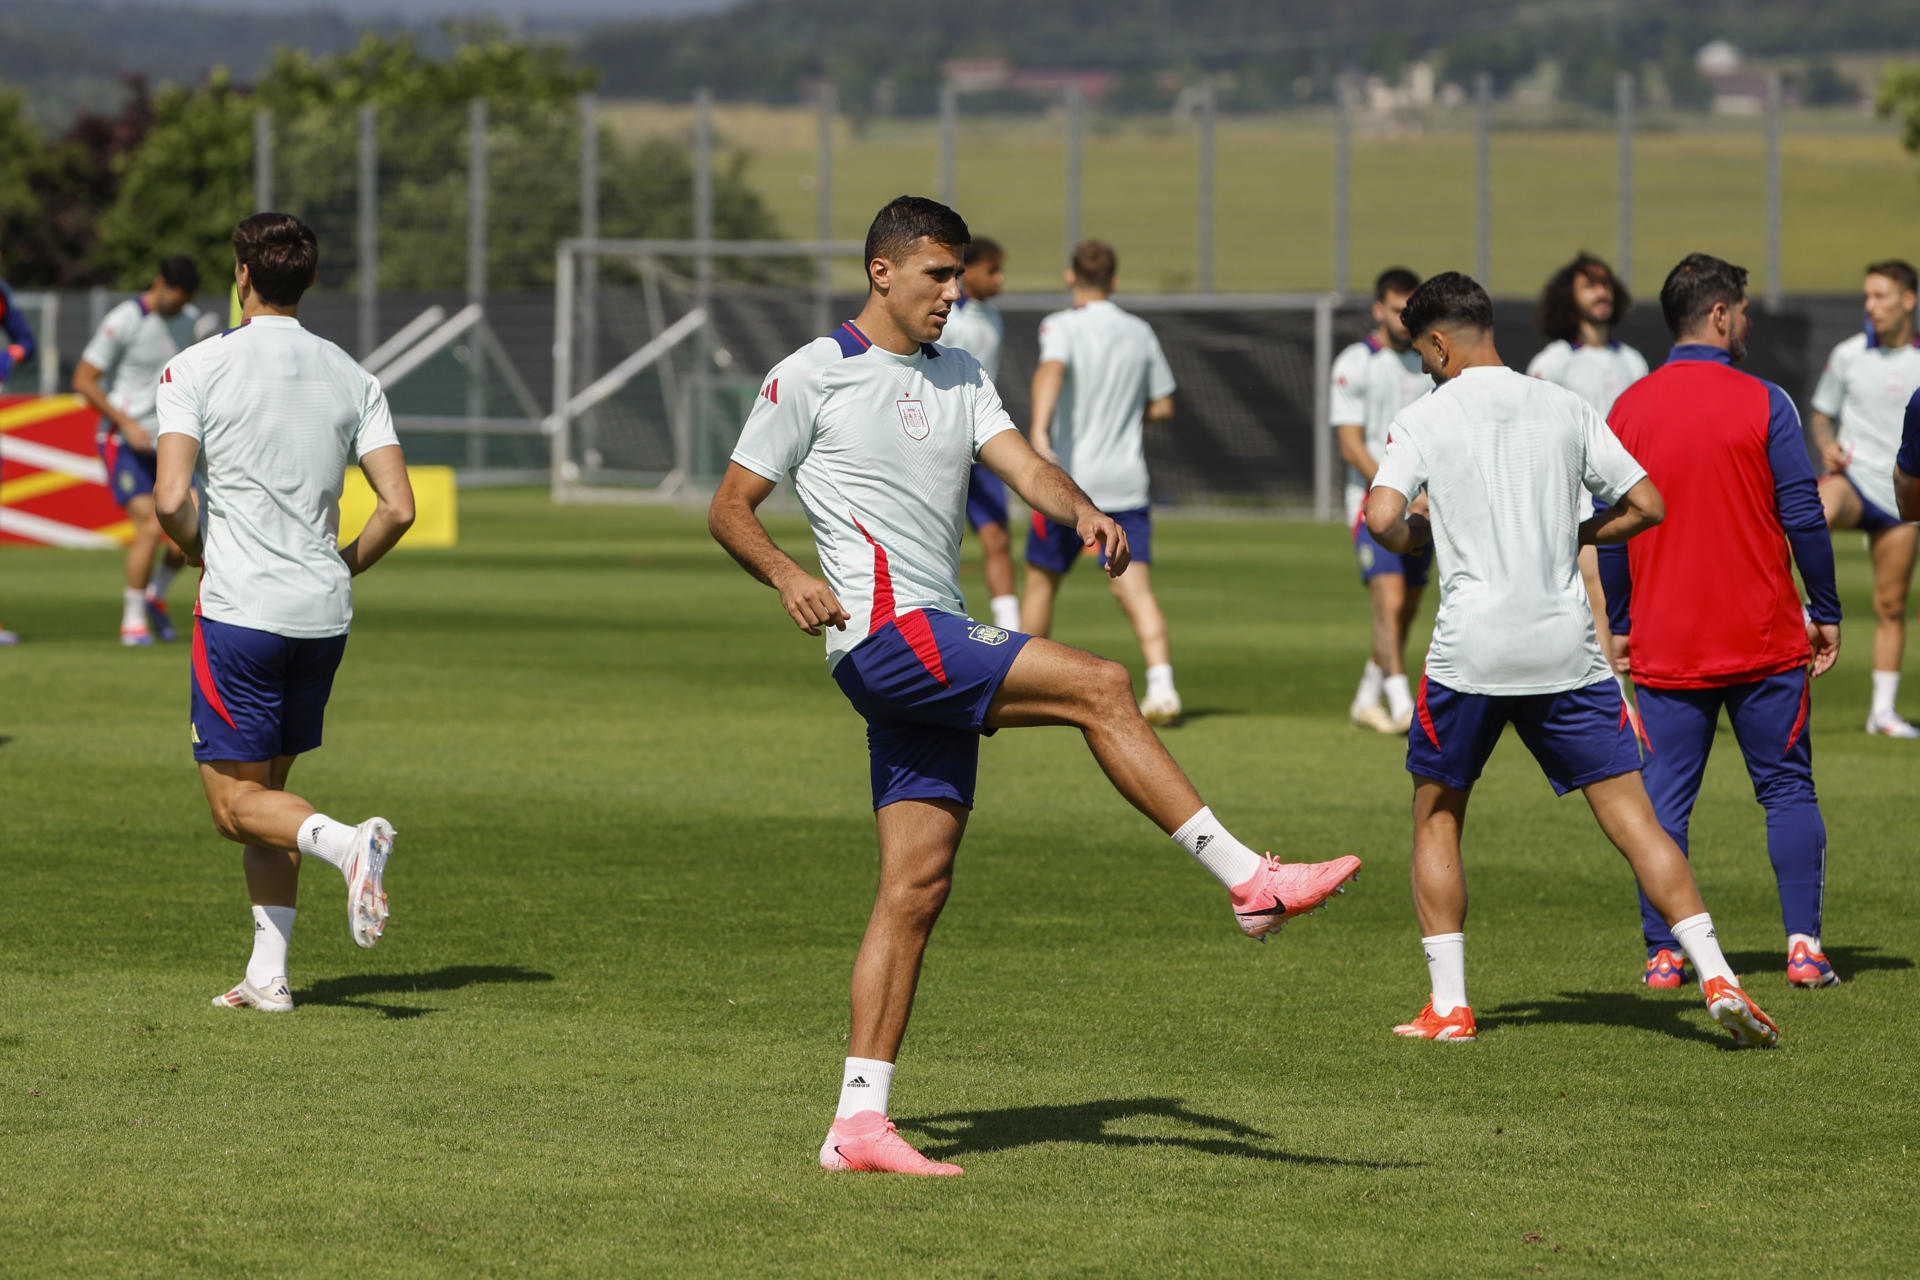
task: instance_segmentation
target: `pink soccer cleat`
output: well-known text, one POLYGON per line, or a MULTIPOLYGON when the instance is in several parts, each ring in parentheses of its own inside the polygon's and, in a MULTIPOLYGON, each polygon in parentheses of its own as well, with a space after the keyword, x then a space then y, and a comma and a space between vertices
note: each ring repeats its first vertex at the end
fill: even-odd
POLYGON ((1239 926, 1247 936, 1262 940, 1296 915, 1312 913, 1337 894, 1344 893, 1344 884, 1356 878, 1362 863, 1360 858, 1350 855, 1321 863, 1283 863, 1270 856, 1264 856, 1261 869, 1231 892, 1233 908, 1239 926))
POLYGON ((1736 1048, 1765 1047, 1777 1044, 1780 1034, 1777 1026, 1738 985, 1723 978, 1711 978, 1702 985, 1710 1016, 1733 1036, 1736 1048))
POLYGON ((819 1161, 822 1168, 831 1171, 861 1171, 930 1176, 956 1176, 965 1172, 958 1166, 929 1160, 900 1138, 893 1123, 879 1112, 868 1110, 849 1117, 835 1120, 820 1151, 819 1161))
POLYGON ((1647 960, 1643 981, 1647 987, 1659 989, 1676 989, 1685 984, 1687 980, 1683 957, 1674 955, 1673 950, 1662 948, 1647 960))

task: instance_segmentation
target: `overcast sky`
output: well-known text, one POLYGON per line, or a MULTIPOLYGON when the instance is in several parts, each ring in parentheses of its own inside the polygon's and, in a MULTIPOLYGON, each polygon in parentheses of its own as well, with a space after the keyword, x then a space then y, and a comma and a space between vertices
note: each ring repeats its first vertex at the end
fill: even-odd
POLYGON ((433 18, 453 14, 499 14, 538 17, 590 16, 594 17, 651 16, 724 9, 738 0, 126 0, 131 3, 266 13, 300 9, 335 10, 360 19, 393 16, 405 19, 433 18))

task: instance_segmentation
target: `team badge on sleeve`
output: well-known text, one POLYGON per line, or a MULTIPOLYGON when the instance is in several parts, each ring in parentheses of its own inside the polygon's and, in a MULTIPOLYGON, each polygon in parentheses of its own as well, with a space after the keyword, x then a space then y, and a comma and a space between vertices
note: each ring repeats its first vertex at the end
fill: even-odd
POLYGON ((912 399, 902 399, 896 403, 906 433, 916 441, 925 440, 930 433, 930 421, 922 402, 912 399))

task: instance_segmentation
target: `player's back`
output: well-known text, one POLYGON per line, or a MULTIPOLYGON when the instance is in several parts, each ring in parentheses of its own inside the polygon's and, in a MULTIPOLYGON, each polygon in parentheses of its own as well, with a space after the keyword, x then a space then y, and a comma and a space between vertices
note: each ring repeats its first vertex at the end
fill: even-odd
POLYGON ((351 620, 351 579, 338 553, 338 507, 346 465, 373 449, 397 442, 384 396, 377 381, 334 344, 307 331, 291 316, 259 316, 174 358, 161 379, 161 431, 196 435, 200 442, 206 558, 200 605, 207 617, 293 637, 342 634, 351 620))
POLYGON ((1142 415, 1148 402, 1174 393, 1173 377, 1150 325, 1103 298, 1046 317, 1040 328, 1040 360, 1064 362, 1066 370, 1054 419, 1053 445, 1068 472, 1102 510, 1126 510, 1148 505, 1148 480, 1142 438, 1142 415))

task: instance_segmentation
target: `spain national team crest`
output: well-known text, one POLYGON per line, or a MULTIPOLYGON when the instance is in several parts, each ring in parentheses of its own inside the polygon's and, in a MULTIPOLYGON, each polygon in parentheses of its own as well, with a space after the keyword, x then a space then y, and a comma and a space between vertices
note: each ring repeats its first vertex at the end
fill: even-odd
POLYGON ((971 627, 969 631, 970 638, 982 644, 997 646, 1003 644, 1008 640, 1010 632, 996 626, 982 624, 971 627))
POLYGON ((896 402, 905 432, 916 441, 926 440, 930 433, 930 421, 922 402, 912 399, 903 399, 896 402))

